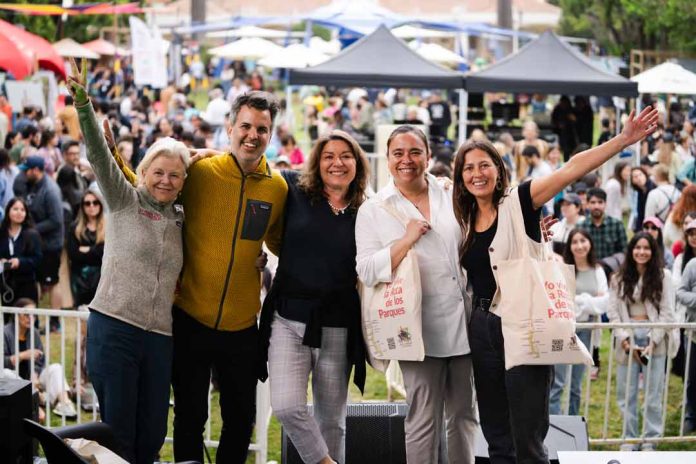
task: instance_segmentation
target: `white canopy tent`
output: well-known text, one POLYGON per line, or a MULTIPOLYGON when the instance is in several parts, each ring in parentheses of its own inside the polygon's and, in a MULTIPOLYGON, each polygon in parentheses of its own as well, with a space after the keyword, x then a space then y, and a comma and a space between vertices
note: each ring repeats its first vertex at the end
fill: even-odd
POLYGON ((52 44, 55 49, 61 57, 67 58, 71 57, 76 58, 99 59, 100 55, 97 53, 81 45, 72 39, 70 38, 65 38, 52 44))
POLYGON ((402 39, 409 38, 442 38, 453 37, 457 35, 457 32, 429 29, 408 25, 404 25, 391 29, 392 34, 397 37, 402 39))
POLYGON ((292 44, 259 60, 258 64, 262 66, 273 68, 279 68, 294 69, 317 65, 329 59, 329 56, 306 46, 302 44, 292 44))
POLYGON ((235 29, 210 32, 206 34, 207 37, 216 38, 248 38, 255 37, 268 39, 293 37, 298 38, 304 37, 304 32, 291 32, 274 29, 265 28, 249 25, 251 26, 245 26, 235 29))
POLYGON ((269 40, 255 37, 243 38, 219 47, 212 48, 209 52, 213 55, 232 60, 251 59, 259 59, 270 55, 284 49, 269 40))
POLYGON ((314 36, 310 38, 309 47, 314 50, 332 56, 340 52, 341 48, 341 44, 340 41, 336 40, 327 41, 318 36, 314 36))
POLYGON ((409 43, 410 48, 416 51, 420 55, 430 61, 441 64, 450 65, 457 65, 463 63, 467 63, 465 59, 456 53, 438 44, 432 43, 420 43, 415 40, 409 43))
POLYGON ((689 95, 696 95, 696 74, 673 62, 665 62, 639 74, 631 78, 631 80, 638 83, 638 91, 642 94, 650 94, 659 93, 689 95))

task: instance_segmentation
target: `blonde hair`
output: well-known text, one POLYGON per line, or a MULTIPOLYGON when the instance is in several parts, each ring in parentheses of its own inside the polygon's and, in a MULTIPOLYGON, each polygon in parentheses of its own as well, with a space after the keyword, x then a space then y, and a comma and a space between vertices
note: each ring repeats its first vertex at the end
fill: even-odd
POLYGON ((170 137, 165 137, 156 141, 147 151, 143 159, 139 164, 137 170, 138 185, 144 184, 144 174, 156 158, 161 155, 174 159, 180 159, 183 163, 186 171, 190 164, 190 155, 189 150, 186 145, 170 137))
POLYGON ((83 202, 89 194, 98 200, 100 204, 100 212, 96 219, 97 223, 96 234, 96 244, 104 243, 105 237, 105 225, 104 202, 101 196, 95 190, 88 189, 83 193, 77 215, 75 230, 75 236, 78 240, 83 239, 87 239, 87 225, 89 221, 85 212, 83 202))

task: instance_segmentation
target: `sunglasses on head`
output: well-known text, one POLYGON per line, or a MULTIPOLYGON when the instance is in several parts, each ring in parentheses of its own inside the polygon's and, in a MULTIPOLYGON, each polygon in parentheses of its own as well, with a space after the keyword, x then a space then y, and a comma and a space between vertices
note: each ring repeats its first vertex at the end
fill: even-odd
POLYGON ((86 200, 82 202, 83 206, 101 206, 101 203, 98 201, 96 200, 92 201, 86 200))

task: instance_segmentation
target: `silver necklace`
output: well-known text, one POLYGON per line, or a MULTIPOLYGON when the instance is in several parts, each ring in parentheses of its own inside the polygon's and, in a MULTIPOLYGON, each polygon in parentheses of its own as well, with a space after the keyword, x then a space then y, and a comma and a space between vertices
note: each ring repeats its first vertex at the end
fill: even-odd
POLYGON ((327 202, 331 209, 334 215, 338 216, 339 215, 345 214, 345 212, 350 205, 349 203, 345 206, 341 208, 337 207, 331 203, 331 202, 327 197, 327 202))

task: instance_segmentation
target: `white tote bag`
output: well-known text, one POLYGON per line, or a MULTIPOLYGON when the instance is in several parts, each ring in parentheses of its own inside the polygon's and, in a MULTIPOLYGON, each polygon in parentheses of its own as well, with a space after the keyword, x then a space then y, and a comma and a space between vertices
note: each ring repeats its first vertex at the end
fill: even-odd
MULTIPOLYGON (((392 281, 387 283, 379 283, 372 287, 360 285, 362 316, 362 329, 370 360, 378 360, 372 366, 378 369, 385 368, 387 363, 380 363, 379 360, 423 361, 425 355, 422 334, 421 305, 422 295, 420 274, 415 250, 410 249, 393 274, 392 281)), ((390 205, 382 204, 383 208, 406 226, 409 220, 390 205)))
POLYGON ((575 324, 575 276, 574 267, 553 259, 547 243, 542 244, 540 259, 533 258, 530 253, 530 244, 525 231, 522 214, 514 208, 512 221, 514 232, 521 257, 499 262, 497 273, 499 288, 501 293, 500 310, 504 343, 506 369, 521 365, 583 364, 592 365, 592 358, 584 344, 576 337, 575 324))

